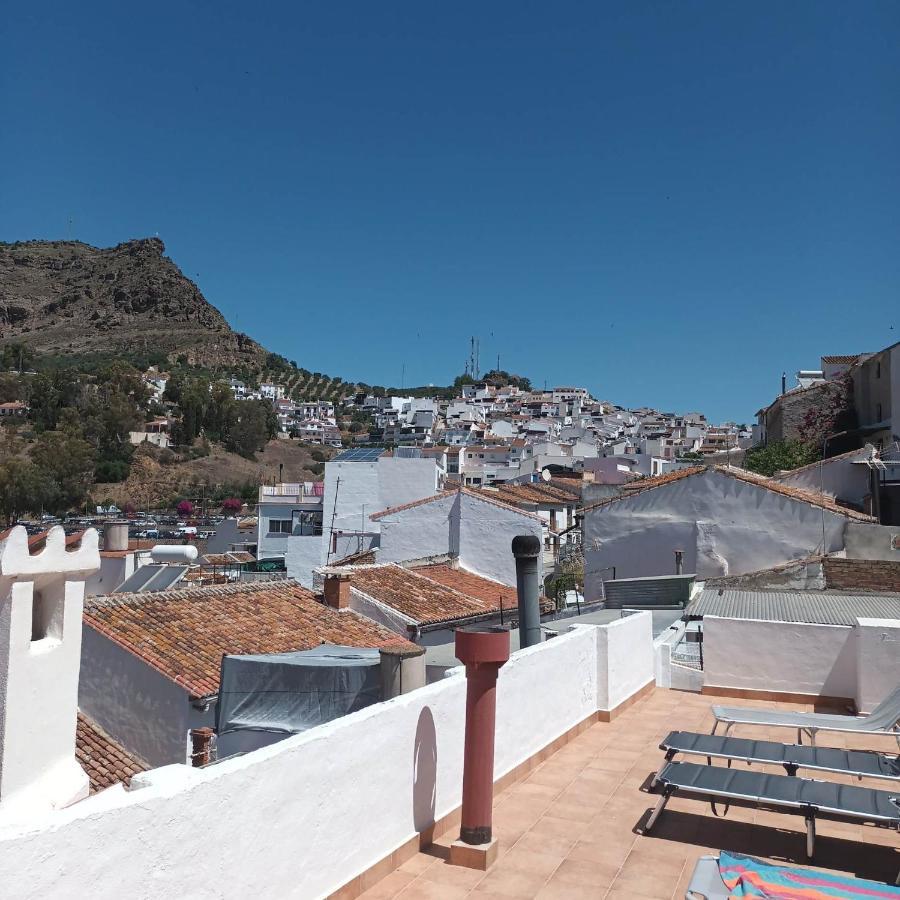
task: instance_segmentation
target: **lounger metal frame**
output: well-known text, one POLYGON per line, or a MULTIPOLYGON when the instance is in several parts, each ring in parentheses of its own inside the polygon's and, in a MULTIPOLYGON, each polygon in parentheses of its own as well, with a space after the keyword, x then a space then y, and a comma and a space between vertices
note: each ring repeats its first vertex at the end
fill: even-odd
MULTIPOLYGON (((707 736, 686 732, 672 732, 659 744, 659 749, 664 751, 665 755, 663 763, 651 782, 651 788, 656 786, 661 772, 678 754, 706 757, 708 764, 713 758, 728 760, 729 764, 734 761, 763 765, 781 765, 789 776, 796 776, 799 769, 846 774, 861 780, 863 778, 874 778, 888 780, 900 780, 900 765, 893 774, 854 770, 847 767, 804 761, 799 762, 788 759, 778 759, 773 756, 740 754, 734 750, 729 751, 723 746, 721 750, 695 748, 673 747, 667 743, 672 734, 685 734, 702 738, 707 736)), ((731 738, 727 735, 717 735, 723 741, 731 740, 758 745, 773 744, 776 742, 752 741, 747 739, 731 738)), ((858 755, 887 756, 873 751, 855 751, 858 755)), ((816 752, 821 748, 813 747, 802 748, 816 752)), ((785 747, 789 750, 792 745, 778 745, 785 747)), ((897 757, 891 757, 894 763, 898 762, 897 757)))
MULTIPOLYGON (((714 802, 718 800, 774 809, 787 814, 803 815, 806 823, 806 850, 808 858, 812 859, 815 851, 816 815, 860 823, 867 822, 883 827, 892 827, 900 831, 900 796, 889 801, 897 807, 897 815, 889 818, 875 814, 864 816, 851 814, 845 810, 806 803, 794 803, 781 799, 767 799, 735 792, 681 785, 666 781, 666 772, 673 767, 684 766, 694 766, 695 764, 669 762, 657 775, 657 781, 663 784, 659 800, 645 826, 646 833, 652 829, 673 794, 714 802)), ((811 779, 797 779, 801 781, 814 781, 811 779)), ((783 778, 787 776, 770 776, 774 778, 783 778)), ((900 874, 896 882, 900 883, 900 874)))

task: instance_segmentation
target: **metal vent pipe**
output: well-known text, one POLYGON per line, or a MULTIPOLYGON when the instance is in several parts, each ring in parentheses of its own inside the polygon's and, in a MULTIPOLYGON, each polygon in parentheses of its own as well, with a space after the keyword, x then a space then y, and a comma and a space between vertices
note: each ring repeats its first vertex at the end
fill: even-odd
POLYGON ((541 642, 539 595, 538 558, 541 551, 541 540, 533 535, 518 535, 512 539, 512 552, 515 558, 517 583, 520 647, 525 648, 541 642))

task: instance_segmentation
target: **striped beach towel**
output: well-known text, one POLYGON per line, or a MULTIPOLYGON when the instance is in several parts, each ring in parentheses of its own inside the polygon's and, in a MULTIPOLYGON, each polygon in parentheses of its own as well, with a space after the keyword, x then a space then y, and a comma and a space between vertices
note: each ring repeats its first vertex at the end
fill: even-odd
POLYGON ((833 900, 839 898, 878 900, 882 898, 900 898, 900 888, 873 881, 848 877, 830 873, 772 865, 752 857, 722 851, 719 856, 719 868, 721 877, 729 891, 729 898, 777 898, 781 900, 833 900))

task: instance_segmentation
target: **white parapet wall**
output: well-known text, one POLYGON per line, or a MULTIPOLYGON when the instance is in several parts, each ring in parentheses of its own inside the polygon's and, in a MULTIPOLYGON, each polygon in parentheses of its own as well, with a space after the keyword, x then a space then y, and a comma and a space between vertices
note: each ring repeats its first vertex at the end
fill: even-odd
POLYGON ((855 700, 859 713, 868 713, 900 684, 900 621, 860 618, 856 630, 857 665, 856 672, 857 677, 855 700))
POLYGON ((840 698, 854 698, 856 689, 856 646, 854 629, 848 626, 839 626, 762 621, 705 616, 703 621, 704 687, 803 694, 840 698))
POLYGON ((601 711, 612 711, 631 696, 655 680, 655 657, 652 628, 652 615, 648 610, 624 616, 598 629, 597 678, 597 708, 601 711))
POLYGON ((706 616, 703 621, 704 643, 704 687, 710 688, 811 695, 852 700, 861 714, 869 712, 900 684, 900 621, 859 618, 854 626, 841 626, 745 620, 706 616))
MULTIPOLYGON (((128 792, 118 786, 69 808, 44 815, 30 826, 0 829, 0 880, 3 895, 19 899, 85 896, 100 898, 132 895, 144 898, 246 896, 326 897, 459 806, 461 793, 466 681, 461 673, 270 746, 201 769, 170 765, 138 777, 142 787, 128 792)), ((579 626, 540 645, 517 652, 501 670, 498 687, 495 775, 501 777, 580 723, 624 701, 653 679, 653 653, 649 614, 639 614, 606 626, 579 626)))

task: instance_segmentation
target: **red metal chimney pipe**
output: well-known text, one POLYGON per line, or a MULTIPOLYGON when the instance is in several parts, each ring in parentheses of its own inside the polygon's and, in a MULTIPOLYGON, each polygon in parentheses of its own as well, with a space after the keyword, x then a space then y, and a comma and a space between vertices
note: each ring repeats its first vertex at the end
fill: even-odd
POLYGON ((462 810, 460 838, 451 848, 451 862, 474 868, 486 869, 496 854, 496 847, 492 834, 492 813, 496 703, 496 685, 499 669, 510 657, 510 635, 507 627, 475 625, 458 629, 455 634, 455 647, 457 658, 466 665, 467 688, 462 810))

